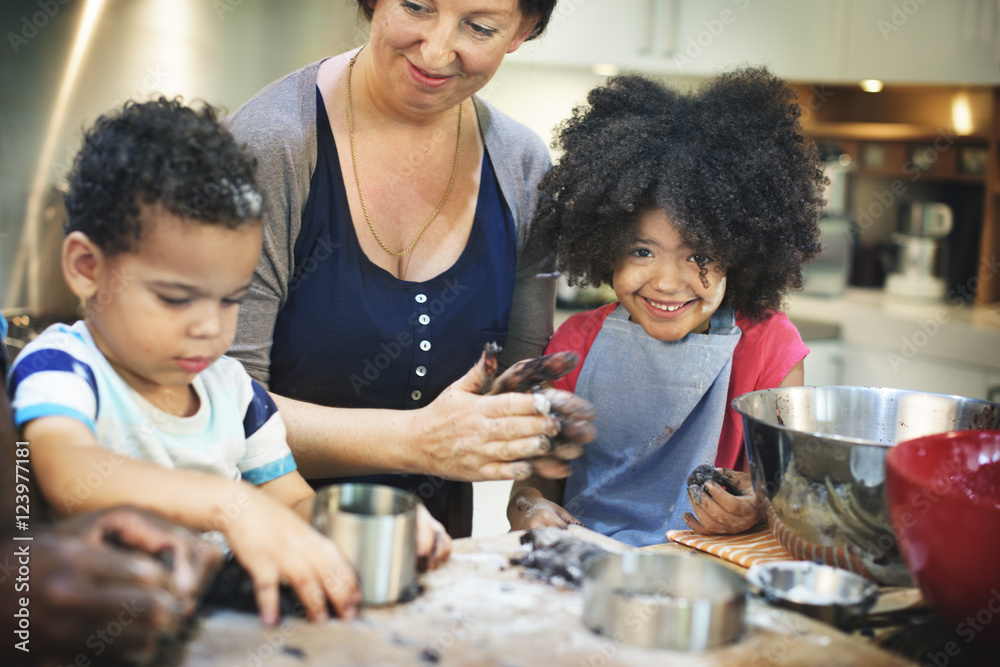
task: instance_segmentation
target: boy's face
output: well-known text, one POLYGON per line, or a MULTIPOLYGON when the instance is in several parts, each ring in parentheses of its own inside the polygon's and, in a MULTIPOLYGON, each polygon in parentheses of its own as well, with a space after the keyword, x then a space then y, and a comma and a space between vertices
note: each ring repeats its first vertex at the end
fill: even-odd
POLYGON ((88 300, 87 324, 98 346, 122 377, 142 395, 154 394, 160 388, 184 386, 227 351, 234 338, 240 299, 247 292, 260 252, 262 232, 260 223, 246 225, 238 230, 183 219, 158 206, 142 206, 143 235, 136 249, 110 257, 97 254, 95 291, 88 300))
POLYGON ((665 211, 653 209, 642 213, 635 231, 635 237, 626 256, 617 266, 613 274, 613 285, 617 298, 629 313, 631 321, 641 325, 648 335, 662 341, 677 341, 692 332, 703 333, 708 330, 711 316, 722 303, 726 286, 726 272, 713 258, 701 255, 685 245, 665 211))

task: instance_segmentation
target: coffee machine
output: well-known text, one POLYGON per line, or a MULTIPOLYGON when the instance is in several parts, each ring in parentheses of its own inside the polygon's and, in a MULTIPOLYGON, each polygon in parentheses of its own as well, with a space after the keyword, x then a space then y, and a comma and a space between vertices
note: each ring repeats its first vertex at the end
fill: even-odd
POLYGON ((897 231, 891 236, 895 251, 894 267, 886 277, 885 290, 887 295, 909 301, 937 302, 943 299, 947 290, 946 277, 947 238, 953 227, 953 214, 951 208, 943 203, 916 200, 900 203, 897 231))

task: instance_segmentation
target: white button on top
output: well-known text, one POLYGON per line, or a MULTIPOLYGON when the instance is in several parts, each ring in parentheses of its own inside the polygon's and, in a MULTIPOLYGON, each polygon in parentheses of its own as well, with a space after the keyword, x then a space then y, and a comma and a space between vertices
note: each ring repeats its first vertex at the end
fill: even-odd
POLYGON ((411 399, 415 401, 419 400, 421 398, 422 394, 419 390, 414 390, 411 394, 411 399))
POLYGON ((418 318, 419 323, 422 325, 426 325, 430 322, 430 318, 429 315, 425 314, 421 314, 418 318))
POLYGON ((415 295, 415 301, 418 303, 425 303, 427 299, 426 295, 421 293, 422 294, 419 294, 415 295))
POLYGON ((426 340, 422 340, 419 344, 420 349, 423 351, 427 351, 431 348, 431 344, 430 341, 426 340))

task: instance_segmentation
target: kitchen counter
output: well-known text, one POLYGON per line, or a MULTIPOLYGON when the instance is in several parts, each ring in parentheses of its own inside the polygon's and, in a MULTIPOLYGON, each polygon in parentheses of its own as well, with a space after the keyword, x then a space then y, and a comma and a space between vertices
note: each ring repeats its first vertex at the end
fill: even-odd
MULTIPOLYGON (((645 649, 615 643, 590 631, 582 622, 583 593, 554 587, 528 577, 522 568, 509 566, 509 558, 528 549, 519 543, 520 532, 455 541, 452 558, 440 569, 420 577, 425 591, 411 603, 363 610, 360 619, 350 622, 331 621, 325 624, 310 624, 301 620, 287 620, 276 628, 263 628, 252 615, 217 612, 203 621, 183 658, 183 667, 231 667, 235 665, 278 667, 305 667, 341 664, 464 665, 535 665, 558 666, 678 664, 711 667, 725 665, 840 665, 897 666, 913 664, 874 646, 868 640, 845 634, 809 618, 751 601, 746 612, 747 630, 735 643, 695 654, 645 649)), ((571 533, 616 551, 630 547, 583 528, 571 527, 571 533)), ((686 549, 675 545, 662 545, 651 549, 686 549)))
POLYGON ((794 293, 789 296, 785 309, 791 320, 802 328, 804 323, 833 325, 838 326, 843 343, 879 348, 890 354, 895 353, 902 359, 911 359, 917 356, 982 368, 988 367, 1000 370, 1000 306, 955 305, 944 302, 927 304, 898 301, 886 296, 880 289, 848 288, 841 296, 827 298, 794 293))

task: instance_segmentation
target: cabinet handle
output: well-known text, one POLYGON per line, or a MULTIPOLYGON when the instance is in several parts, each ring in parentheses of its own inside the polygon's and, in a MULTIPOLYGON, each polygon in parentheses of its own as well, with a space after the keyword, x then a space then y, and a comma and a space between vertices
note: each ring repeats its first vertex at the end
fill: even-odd
POLYGON ((653 36, 655 27, 653 19, 654 15, 654 6, 655 0, 643 0, 641 10, 641 22, 639 28, 639 33, 637 43, 637 50, 640 55, 649 55, 652 51, 653 36))
POLYGON ((661 24, 662 52, 663 56, 671 56, 677 51, 678 33, 678 0, 661 0, 662 4, 661 24))

